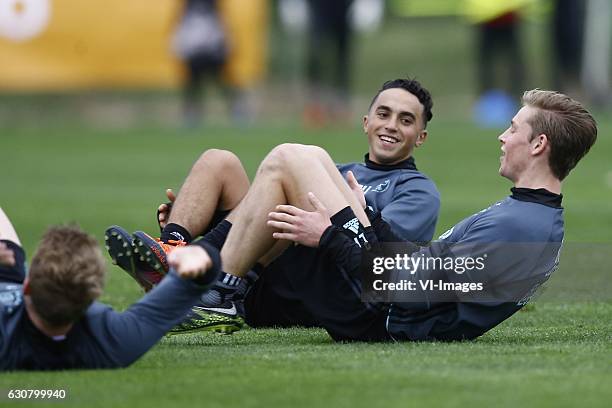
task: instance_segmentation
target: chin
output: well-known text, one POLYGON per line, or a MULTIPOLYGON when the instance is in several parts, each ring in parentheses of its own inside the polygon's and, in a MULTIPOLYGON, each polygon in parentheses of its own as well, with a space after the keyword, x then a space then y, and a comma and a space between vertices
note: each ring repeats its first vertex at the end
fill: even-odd
POLYGON ((408 158, 410 156, 408 155, 400 153, 402 152, 392 151, 382 151, 384 152, 379 152, 379 154, 375 157, 377 157, 377 161, 381 163, 382 164, 391 164, 399 162, 408 158))
POLYGON ((377 156, 377 158, 376 162, 377 162, 384 165, 389 165, 397 161, 397 159, 384 155, 379 155, 381 156, 377 156))
POLYGON ((513 182, 514 182, 514 178, 510 175, 504 172, 502 168, 499 169, 499 174, 500 176, 505 178, 513 182))

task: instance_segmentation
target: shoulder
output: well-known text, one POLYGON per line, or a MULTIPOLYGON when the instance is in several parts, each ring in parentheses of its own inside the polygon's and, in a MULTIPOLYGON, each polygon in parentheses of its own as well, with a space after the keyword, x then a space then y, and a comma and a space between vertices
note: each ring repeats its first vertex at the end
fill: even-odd
POLYGON ((87 316, 95 316, 106 313, 110 311, 114 311, 112 307, 108 305, 98 301, 94 301, 87 310, 86 313, 87 316))
POLYGON ((515 241, 519 240, 527 242, 535 240, 548 240, 552 225, 555 210, 539 204, 518 201, 509 197, 496 203, 484 210, 476 216, 470 229, 487 230, 497 238, 510 241, 515 241))
POLYGON ((396 184, 398 190, 425 194, 435 198, 439 201, 440 199, 440 194, 435 183, 427 175, 415 170, 398 170, 398 180, 396 184))
POLYGON ((91 304, 91 305, 87 310, 85 314, 85 320, 89 323, 93 323, 95 324, 100 322, 106 318, 108 314, 114 311, 110 306, 100 302, 96 301, 91 304))

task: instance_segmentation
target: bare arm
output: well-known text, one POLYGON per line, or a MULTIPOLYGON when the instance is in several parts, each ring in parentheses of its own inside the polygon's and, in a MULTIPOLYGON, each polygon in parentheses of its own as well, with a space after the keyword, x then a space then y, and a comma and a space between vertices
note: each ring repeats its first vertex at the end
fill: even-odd
MULTIPOLYGON (((21 244, 14 228, 8 217, 0 207, 0 240, 6 240, 11 241, 20 246, 21 244)), ((15 266, 15 252, 4 242, 0 242, 0 266, 12 267, 15 266)))
POLYGON ((13 226, 8 217, 0 206, 0 240, 8 240, 13 242, 21 246, 21 243, 17 234, 13 226))

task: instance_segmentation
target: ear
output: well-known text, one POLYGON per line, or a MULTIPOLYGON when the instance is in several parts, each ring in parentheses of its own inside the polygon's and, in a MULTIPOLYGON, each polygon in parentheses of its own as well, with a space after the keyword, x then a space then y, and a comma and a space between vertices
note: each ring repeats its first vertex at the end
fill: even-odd
POLYGON ((30 281, 28 277, 26 277, 23 283, 23 294, 26 295, 30 295, 30 281))
POLYGON ((367 133, 368 117, 368 115, 364 115, 363 118, 363 127, 364 133, 368 134, 367 133))
POLYGON ((545 152, 548 146, 549 146, 549 142, 548 137, 544 134, 540 134, 534 138, 531 143, 532 145, 532 149, 531 154, 535 156, 539 155, 545 152))
POLYGON ((425 129, 420 132, 420 133, 417 137, 415 145, 416 147, 420 147, 426 140, 428 135, 428 131, 425 129))

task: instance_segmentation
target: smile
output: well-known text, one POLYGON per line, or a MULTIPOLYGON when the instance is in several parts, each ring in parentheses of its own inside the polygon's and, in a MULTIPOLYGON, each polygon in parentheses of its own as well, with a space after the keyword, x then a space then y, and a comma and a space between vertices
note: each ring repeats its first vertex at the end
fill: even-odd
POLYGON ((390 144, 398 143, 399 141, 399 139, 391 136, 385 135, 379 135, 379 139, 384 142, 387 143, 392 143, 390 144))

